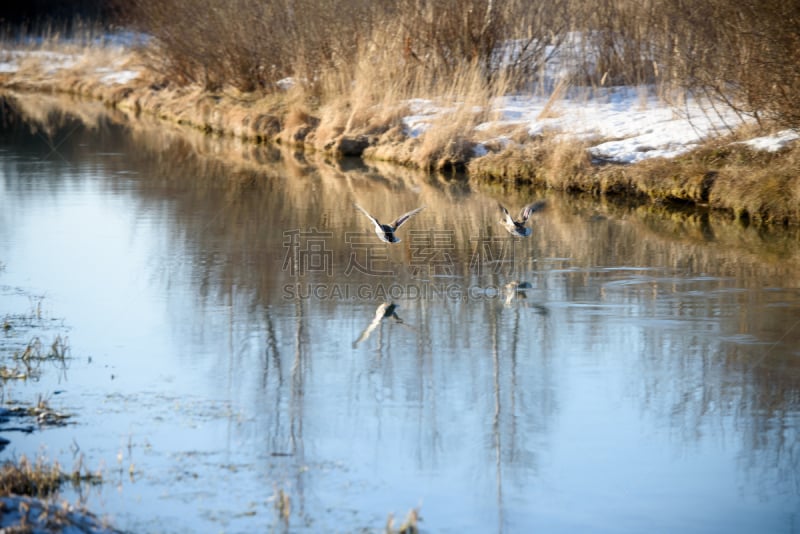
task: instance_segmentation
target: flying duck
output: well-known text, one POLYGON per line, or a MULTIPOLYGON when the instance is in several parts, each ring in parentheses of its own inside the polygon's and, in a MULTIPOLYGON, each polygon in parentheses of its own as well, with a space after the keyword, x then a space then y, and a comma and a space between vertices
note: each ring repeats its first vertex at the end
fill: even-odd
POLYGON ((394 235, 397 229, 410 218, 425 208, 424 206, 415 209, 404 214, 399 217, 390 225, 382 224, 373 216, 363 208, 357 204, 354 204, 356 208, 366 215, 373 223, 375 228, 376 233, 381 240, 390 243, 397 243, 402 241, 394 235))
POLYGON ((519 219, 515 221, 503 205, 498 203, 500 209, 504 216, 504 220, 499 221, 506 229, 511 234, 518 237, 529 237, 533 230, 525 225, 532 213, 542 210, 546 206, 546 201, 538 201, 525 206, 520 212, 519 219))

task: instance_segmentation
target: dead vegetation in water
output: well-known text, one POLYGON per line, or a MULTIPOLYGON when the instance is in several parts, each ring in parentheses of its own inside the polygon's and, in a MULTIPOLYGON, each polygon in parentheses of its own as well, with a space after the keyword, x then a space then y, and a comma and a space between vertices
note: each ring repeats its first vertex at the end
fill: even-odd
POLYGON ((284 525, 288 526, 291 516, 291 499, 288 493, 281 489, 276 489, 274 494, 271 498, 273 501, 274 508, 277 515, 280 520, 284 525))
MULTIPOLYGON (((37 428, 68 425, 72 415, 51 407, 49 398, 40 394, 34 402, 22 402, 9 399, 5 391, 7 384, 13 381, 38 380, 48 366, 52 366, 59 372, 64 372, 71 357, 68 339, 60 334, 56 334, 51 342, 43 342, 41 334, 51 326, 52 321, 42 313, 42 298, 31 299, 31 310, 27 313, 6 315, 2 321, 2 332, 0 336, 0 388, 4 393, 3 405, 0 409, 0 431, 18 431, 28 433, 32 432, 37 428), (9 426, 13 420, 15 425, 9 426)), ((0 440, 0 449, 10 442, 6 440, 0 440)))
MULTIPOLYGON (((79 455, 72 470, 64 470, 58 462, 48 462, 42 456, 31 462, 25 455, 0 463, 0 531, 5 532, 55 532, 66 531, 110 533, 116 532, 87 511, 85 507, 56 502, 60 488, 68 483, 82 495, 86 487, 103 483, 103 478, 99 471, 93 472, 84 465, 83 455, 79 455)), ((3 405, 0 409, 0 431, 5 435, 11 432, 31 433, 38 429, 68 425, 73 415, 54 408, 49 397, 40 394, 33 403, 10 400, 6 381, 34 379, 40 377, 44 364, 53 364, 62 371, 71 357, 68 339, 57 334, 51 343, 45 343, 38 334, 28 342, 20 344, 20 336, 24 339, 33 331, 47 329, 53 322, 42 312, 42 297, 31 299, 31 310, 27 313, 6 315, 3 319, 0 347, 0 387, 3 391, 3 405)), ((12 442, 0 437, 0 451, 12 442)))
POLYGON ((0 465, 0 496, 18 495, 42 498, 54 495, 64 483, 70 483, 77 486, 83 484, 97 484, 102 483, 103 479, 99 472, 90 472, 80 460, 71 471, 63 471, 58 462, 48 463, 44 458, 38 458, 32 462, 24 455, 15 461, 7 461, 0 465))
MULTIPOLYGON (((64 426, 68 424, 72 415, 61 411, 58 411, 51 407, 49 399, 40 395, 35 404, 31 405, 25 405, 17 403, 7 402, 5 408, 0 409, 0 423, 4 423, 13 418, 24 421, 33 419, 40 428, 43 427, 64 426)), ((32 431, 33 427, 29 427, 19 429, 26 432, 32 431)), ((0 430, 5 429, 0 426, 0 430)))
MULTIPOLYGON (((418 508, 412 508, 408 512, 402 522, 398 526, 393 513, 389 513, 384 527, 384 534, 417 534, 420 532, 418 523, 422 520, 418 508)), ((272 502, 277 517, 286 529, 289 527, 292 511, 291 502, 291 498, 288 492, 281 488, 275 488, 273 495, 268 499, 272 502)))
POLYGON ((0 495, 25 495, 37 497, 46 497, 57 491, 64 479, 63 474, 57 463, 49 465, 40 460, 32 463, 23 455, 17 462, 6 462, 0 466, 0 495))
POLYGON ((49 463, 40 457, 32 463, 25 455, 14 461, 7 461, 0 465, 0 526, 3 532, 69 532, 104 533, 111 534, 117 532, 92 514, 82 505, 74 506, 66 502, 57 502, 58 490, 65 484, 71 484, 77 488, 88 485, 100 484, 103 480, 99 473, 92 473, 82 467, 81 462, 70 472, 63 471, 57 462, 49 463))
POLYGON ((36 379, 41 375, 44 366, 49 365, 61 370, 65 369, 71 356, 68 338, 59 333, 55 334, 50 341, 43 341, 43 332, 50 330, 55 326, 60 326, 60 322, 46 316, 42 310, 42 297, 30 297, 30 310, 24 313, 8 314, 0 320, 0 377, 1 381, 36 379))
MULTIPOLYGON (((13 349, 13 343, 7 341, 4 347, 0 345, 0 380, 19 380, 36 379, 41 375, 43 364, 48 363, 62 369, 66 367, 69 357, 69 347, 67 338, 57 335, 51 343, 45 344, 38 336, 34 337, 21 348, 13 349)), ((7 333, 14 328, 6 319, 3 326, 7 333)))

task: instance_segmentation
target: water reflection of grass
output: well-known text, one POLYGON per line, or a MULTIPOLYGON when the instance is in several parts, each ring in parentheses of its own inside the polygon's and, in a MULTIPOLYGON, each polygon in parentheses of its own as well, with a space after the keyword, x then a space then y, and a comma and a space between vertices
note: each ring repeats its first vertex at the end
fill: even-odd
MULTIPOLYGON (((596 290, 602 303, 621 303, 639 307, 657 326, 641 326, 646 342, 631 374, 644 408, 678 431, 682 443, 700 439, 703 430, 729 417, 736 418, 745 458, 768 453, 781 456, 772 463, 789 473, 796 465, 795 455, 782 445, 778 428, 790 427, 797 408, 798 375, 786 348, 800 344, 800 331, 786 322, 787 307, 771 301, 765 286, 796 287, 800 284, 800 253, 794 231, 766 232, 713 212, 572 196, 545 191, 551 209, 536 220, 533 237, 525 241, 518 272, 547 298, 569 304, 584 300, 587 289, 596 290), (659 271, 642 284, 616 286, 607 282, 613 269, 646 267, 659 271), (716 330, 688 337, 674 336, 669 325, 687 326, 708 319, 716 330), (720 341, 721 336, 751 333, 776 348, 720 341), (700 279, 705 283, 687 290, 686 279, 700 279), (665 391, 665 375, 674 386, 665 391)), ((392 213, 424 204, 430 207, 414 221, 415 228, 446 229, 454 233, 454 279, 470 283, 470 238, 483 232, 492 235, 501 232, 496 200, 519 206, 531 199, 531 193, 476 185, 382 164, 372 166, 327 161, 324 157, 285 151, 279 161, 271 149, 244 147, 228 139, 188 138, 131 124, 132 139, 123 140, 133 159, 124 164, 140 172, 136 181, 120 177, 113 161, 106 163, 107 188, 135 188, 141 211, 158 210, 169 229, 169 246, 188 254, 200 308, 218 301, 230 304, 237 330, 250 321, 266 338, 261 364, 264 384, 280 383, 273 390, 264 386, 264 397, 275 394, 275 406, 287 404, 288 418, 276 418, 269 438, 283 451, 303 425, 306 387, 314 374, 318 333, 333 329, 331 321, 358 334, 374 315, 378 302, 280 301, 282 285, 296 280, 281 268, 285 230, 315 228, 333 233, 329 244, 335 264, 343 270, 350 252, 340 234, 348 230, 373 234, 351 201, 392 213)), ((500 467, 536 468, 537 452, 523 445, 530 437, 511 413, 537 414, 536 432, 546 433, 558 411, 559 394, 555 388, 553 347, 564 309, 533 318, 520 307, 488 302, 443 303, 421 300, 403 303, 403 318, 419 329, 400 340, 415 353, 407 360, 391 359, 398 335, 375 340, 360 354, 390 382, 402 382, 411 396, 424 390, 428 380, 459 374, 463 361, 448 351, 490 352, 494 383, 480 408, 493 422, 489 441, 500 467), (388 364, 413 366, 412 381, 388 364), (538 372, 525 375, 532 360, 538 372)), ((437 407, 425 404, 419 440, 434 439, 437 407)), ((406 266, 412 254, 407 240, 388 252, 397 265, 406 266)), ((219 367, 246 366, 245 376, 252 374, 251 362, 225 352, 219 367)), ((512 280, 494 273, 477 282, 504 285, 512 280)))

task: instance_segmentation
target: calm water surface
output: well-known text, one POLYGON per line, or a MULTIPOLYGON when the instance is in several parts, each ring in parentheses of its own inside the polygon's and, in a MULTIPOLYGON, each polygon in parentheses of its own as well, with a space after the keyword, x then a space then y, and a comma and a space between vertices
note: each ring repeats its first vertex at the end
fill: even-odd
POLYGON ((44 97, 4 98, 0 151, 0 314, 14 317, 40 305, 51 326, 30 336, 67 336, 71 355, 66 368, 45 368, 39 380, 5 382, 5 401, 35 402, 39 395, 75 417, 68 427, 1 433, 10 441, 1 458, 42 455, 69 468, 77 463, 102 472, 106 483, 80 492, 66 489, 65 498, 80 500, 121 528, 135 532, 381 531, 390 512, 400 521, 411 508, 419 508, 424 532, 799 532, 800 518, 800 243, 796 234, 762 233, 714 217, 657 212, 551 195, 548 210, 534 216, 534 233, 529 239, 511 239, 499 224, 498 199, 515 211, 532 198, 484 192, 404 170, 318 162, 225 141, 173 135, 166 127, 130 121, 87 104, 69 103, 69 114, 44 97), (428 207, 399 230, 399 245, 380 244, 355 201, 387 221, 419 205, 428 207), (289 496, 291 512, 286 525, 274 505, 279 491, 289 496))

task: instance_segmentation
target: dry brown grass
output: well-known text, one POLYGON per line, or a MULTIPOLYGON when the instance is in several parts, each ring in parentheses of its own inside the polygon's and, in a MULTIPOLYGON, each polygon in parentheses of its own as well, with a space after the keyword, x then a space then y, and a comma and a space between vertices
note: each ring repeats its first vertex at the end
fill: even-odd
POLYGON ((288 76, 295 76, 316 96, 349 94, 353 81, 361 78, 365 66, 370 73, 378 66, 392 76, 390 83, 383 83, 380 77, 373 78, 376 94, 390 87, 408 89, 415 84, 439 78, 452 78, 466 65, 479 65, 486 79, 509 75, 521 82, 537 74, 547 56, 547 46, 559 42, 569 26, 568 0, 561 0, 533 5, 522 0, 513 0, 499 4, 490 0, 401 1, 393 3, 370 2, 365 0, 282 0, 266 3, 255 0, 228 2, 217 0, 135 0, 131 2, 119 2, 120 9, 155 39, 157 48, 148 56, 153 68, 177 83, 201 83, 206 89, 218 90, 229 84, 244 90, 275 92, 277 81, 288 76), (502 63, 495 60, 499 47, 505 39, 516 39, 517 46, 502 63), (344 84, 349 91, 340 92, 344 84))
POLYGON ((587 147, 579 142, 544 138, 521 145, 511 144, 504 150, 472 160, 468 166, 470 178, 475 184, 500 186, 504 189, 512 189, 524 185, 555 190, 585 192, 593 194, 648 199, 652 203, 669 203, 708 207, 730 213, 735 217, 759 223, 794 225, 800 223, 800 143, 796 142, 788 148, 776 153, 753 150, 737 141, 753 134, 752 127, 734 135, 709 141, 702 147, 682 156, 672 159, 655 158, 632 165, 608 165, 599 167, 592 164, 587 147))
POLYGON ((562 100, 569 87, 569 81, 561 78, 555 86, 551 93, 542 110, 537 116, 537 120, 540 120, 550 118, 556 118, 560 116, 560 112, 558 110, 558 104, 560 100, 562 100))
MULTIPOLYGON (((398 126, 398 105, 410 97, 444 98, 454 102, 486 103, 486 95, 544 86, 551 99, 541 116, 554 116, 567 80, 549 88, 542 75, 546 61, 556 50, 574 69, 569 81, 592 85, 629 84, 657 84, 666 95, 672 87, 685 88, 754 115, 793 125, 800 123, 794 102, 800 86, 796 8, 774 0, 774 9, 756 9, 755 1, 716 0, 687 10, 666 0, 635 2, 628 0, 561 0, 536 4, 515 0, 498 4, 489 0, 430 2, 403 0, 392 5, 361 0, 286 1, 279 2, 203 0, 136 0, 118 7, 154 39, 136 60, 147 66, 151 77, 143 85, 185 94, 178 89, 192 86, 232 100, 258 100, 259 95, 279 95, 284 109, 258 121, 246 111, 226 124, 198 102, 200 113, 163 113, 206 131, 227 131, 261 140, 273 137, 289 109, 297 107, 315 116, 316 132, 312 135, 292 127, 280 140, 307 143, 317 149, 341 151, 340 137, 361 137, 359 145, 374 145, 378 136, 398 126), (278 83, 291 76, 295 83, 288 92, 278 83), (708 19, 720 22, 706 32, 708 19)), ((97 58, 70 67, 73 79, 59 84, 114 104, 125 101, 129 90, 97 83, 97 58)), ((430 139, 418 145, 426 151, 417 163, 425 167, 448 166, 464 145, 457 139, 445 142, 430 139)), ((43 67, 32 63, 22 69, 34 80, 43 67)), ((229 114, 244 107, 214 103, 221 113, 229 114)), ((106 54, 105 47, 83 47, 87 53, 106 54)), ((169 93, 158 95, 173 101, 168 107, 180 105, 169 93)))
POLYGON ((754 150, 736 142, 734 137, 711 141, 705 146, 690 153, 672 160, 653 159, 634 166, 610 170, 608 174, 615 174, 619 181, 624 181, 640 193, 658 202, 672 202, 701 205, 730 212, 736 217, 760 223, 797 224, 800 220, 800 143, 795 142, 791 147, 775 153, 754 150))
POLYGON ((784 224, 797 223, 800 219, 800 146, 795 142, 794 147, 781 154, 775 155, 754 154, 749 149, 745 149, 744 158, 751 161, 734 162, 723 167, 719 172, 715 179, 709 195, 709 203, 714 207, 730 210, 739 217, 761 222, 784 224))
POLYGON ((48 465, 41 460, 32 463, 23 455, 17 462, 5 462, 0 468, 0 495, 25 495, 37 497, 44 497, 52 494, 59 488, 65 477, 57 464, 48 465))
POLYGON ((468 166, 470 177, 477 182, 502 183, 512 186, 529 185, 559 190, 575 190, 593 192, 603 192, 597 190, 595 173, 585 144, 579 141, 565 138, 541 137, 521 144, 511 143, 503 150, 485 155, 470 162, 468 166))
POLYGON ((395 139, 405 99, 427 95, 460 107, 454 128, 452 117, 447 120, 448 130, 413 143, 420 151, 412 158, 383 156, 426 168, 460 168, 471 150, 463 138, 453 138, 453 133, 467 131, 474 122, 474 106, 486 107, 488 95, 502 94, 506 88, 528 84, 541 70, 549 46, 560 41, 567 28, 567 0, 534 7, 520 0, 498 4, 489 0, 421 2, 406 0, 391 5, 360 0, 327 0, 324 4, 281 1, 267 4, 254 0, 236 2, 173 0, 162 2, 138 0, 122 8, 155 38, 155 47, 147 49, 144 58, 149 68, 172 86, 198 85, 207 91, 227 92, 229 88, 266 94, 281 93, 277 82, 289 76, 295 80, 291 95, 285 94, 288 114, 293 106, 313 115, 315 120, 296 125, 291 116, 278 116, 283 132, 278 138, 283 143, 305 143, 315 148, 350 155, 376 144, 384 133, 395 139), (516 38, 517 46, 502 63, 496 60, 503 41, 516 38), (194 17, 198 11, 209 16, 194 17))
POLYGON ((586 190, 585 183, 594 180, 594 172, 588 150, 588 146, 583 142, 566 138, 556 139, 550 138, 545 141, 543 164, 545 179, 548 186, 555 189, 568 190, 586 190))
POLYGON ((541 143, 530 142, 525 144, 512 143, 506 148, 497 152, 491 152, 479 158, 474 159, 468 163, 469 179, 482 183, 494 183, 514 187, 525 185, 545 186, 545 182, 542 176, 542 167, 544 159, 544 155, 541 143))

